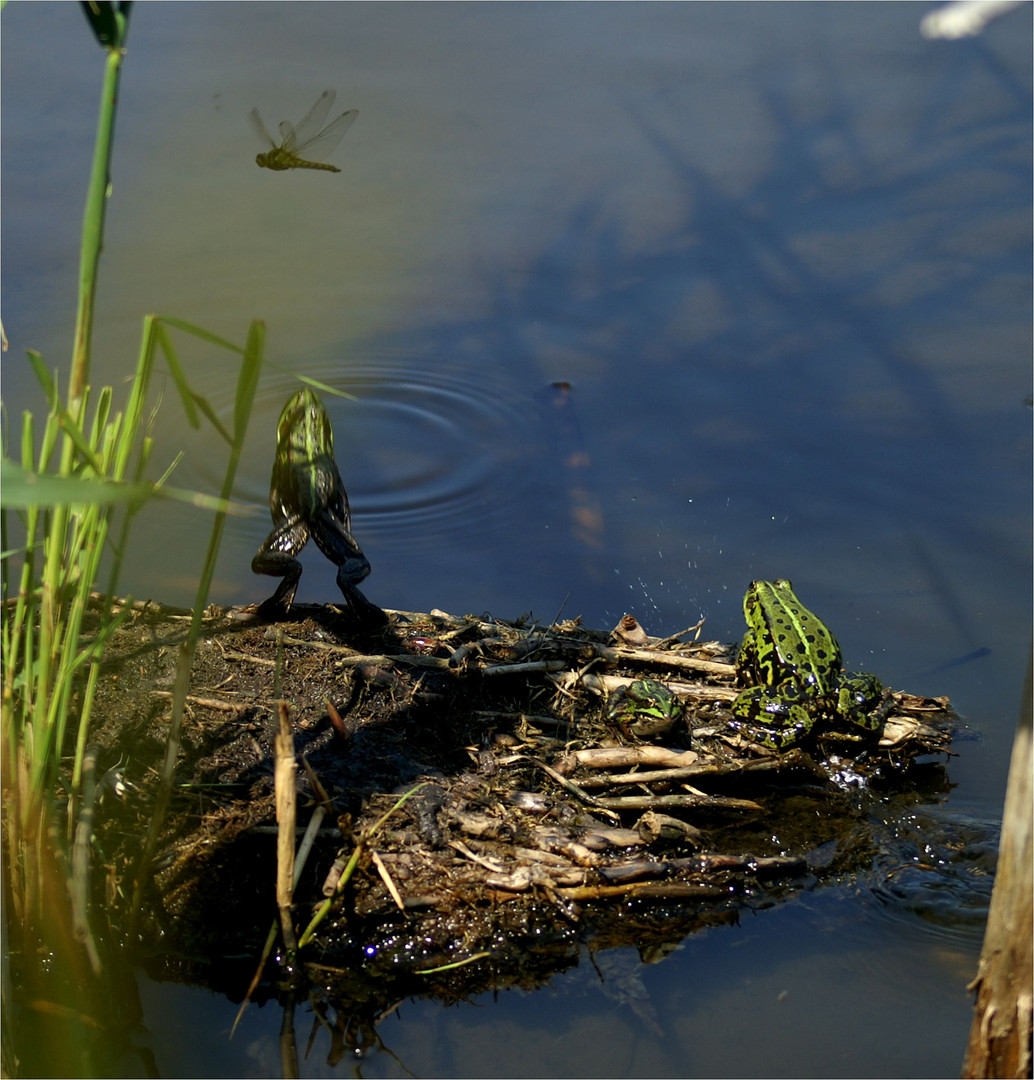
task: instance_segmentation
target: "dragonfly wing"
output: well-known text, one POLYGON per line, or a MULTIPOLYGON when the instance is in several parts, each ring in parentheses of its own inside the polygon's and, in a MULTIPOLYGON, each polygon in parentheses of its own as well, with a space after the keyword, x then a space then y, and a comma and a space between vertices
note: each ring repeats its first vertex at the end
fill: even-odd
POLYGON ((319 133, 336 97, 336 92, 332 90, 326 90, 320 96, 299 123, 293 128, 297 141, 297 146, 302 146, 319 133))
POLYGON ((345 112, 307 142, 295 147, 294 152, 308 160, 320 161, 332 152, 360 114, 356 108, 345 112))
POLYGON ((268 143, 275 148, 276 144, 270 135, 264 124, 257 108, 253 108, 249 114, 252 124, 260 139, 268 143))
POLYGON ((297 138, 295 130, 292 124, 287 121, 282 121, 279 125, 279 131, 281 138, 280 148, 292 153, 297 149, 297 138))

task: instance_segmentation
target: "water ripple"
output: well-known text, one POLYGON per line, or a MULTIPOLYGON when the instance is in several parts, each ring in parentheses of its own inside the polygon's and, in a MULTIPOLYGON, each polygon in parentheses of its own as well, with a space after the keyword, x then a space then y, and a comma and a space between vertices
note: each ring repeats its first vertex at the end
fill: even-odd
MULTIPOLYGON (((419 358, 383 358, 343 367, 306 368, 306 374, 355 397, 351 401, 322 394, 334 428, 336 456, 355 518, 360 519, 364 538, 388 534, 433 542, 463 530, 512 526, 522 514, 522 494, 528 490, 532 459, 542 451, 538 412, 530 395, 480 370, 476 374, 419 358)), ((270 380, 256 403, 256 423, 264 424, 268 405, 273 415, 296 385, 291 379, 270 380)))
POLYGON ((894 839, 882 851, 870 889, 877 903, 870 908, 874 920, 906 923, 912 928, 922 928, 928 935, 943 942, 966 943, 978 946, 984 931, 990 901, 998 849, 999 823, 938 807, 918 809, 896 824, 894 839))

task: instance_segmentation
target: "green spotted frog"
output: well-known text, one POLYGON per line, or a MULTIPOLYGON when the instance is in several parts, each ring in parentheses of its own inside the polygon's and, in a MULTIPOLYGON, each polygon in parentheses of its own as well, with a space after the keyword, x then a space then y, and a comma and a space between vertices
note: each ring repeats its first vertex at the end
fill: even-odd
POLYGON ((259 616, 269 619, 285 618, 292 604, 302 571, 302 565, 295 557, 312 537, 320 551, 337 567, 337 583, 353 612, 367 620, 384 621, 383 611, 370 603, 356 587, 370 572, 371 566, 350 531, 350 512, 347 496, 334 458, 333 431, 324 406, 315 392, 305 387, 286 402, 278 421, 277 444, 270 489, 270 506, 274 528, 251 562, 253 572, 283 577, 274 594, 259 606, 259 616))
POLYGON ((856 725, 874 732, 881 727, 886 714, 887 696, 879 679, 868 673, 843 673, 840 646, 825 624, 798 600, 789 580, 754 581, 744 596, 744 613, 748 628, 737 658, 738 682, 748 685, 731 704, 735 723, 753 740, 777 750, 787 749, 805 736, 819 719, 856 725))
POLYGON ((619 724, 640 738, 650 738, 667 732, 684 714, 684 706, 678 697, 667 687, 655 679, 638 680, 616 690, 609 698, 607 712, 608 719, 619 724))

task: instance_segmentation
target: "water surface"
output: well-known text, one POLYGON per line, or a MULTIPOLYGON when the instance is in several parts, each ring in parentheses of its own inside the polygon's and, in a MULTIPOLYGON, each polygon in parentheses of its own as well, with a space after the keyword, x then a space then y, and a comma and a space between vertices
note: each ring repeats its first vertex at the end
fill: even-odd
MULTIPOLYGON (((722 4, 149 4, 135 8, 122 87, 96 344, 95 381, 120 380, 133 364, 143 313, 165 311, 242 341, 249 318, 267 321, 270 349, 238 492, 256 513, 230 524, 212 598, 228 604, 259 600, 269 588, 248 567, 269 526, 265 504, 276 414, 303 371, 355 396, 328 401, 358 537, 373 565, 368 595, 388 607, 572 617, 605 627, 630 610, 659 635, 708 617, 706 634, 728 641, 742 633, 741 594, 751 578, 785 576, 836 631, 849 663, 917 693, 949 694, 975 734, 951 763, 950 813, 982 820, 998 817, 1030 630, 1030 8, 1013 12, 975 41, 926 42, 917 30, 926 5, 722 4), (342 173, 259 170, 247 113, 257 105, 270 123, 297 117, 325 87, 361 116, 331 158, 342 173), (557 411, 551 383, 569 382, 568 410, 557 411)), ((416 1075, 955 1075, 962 1057, 979 935, 965 919, 934 932, 925 914, 849 888, 820 892, 692 939, 658 966, 635 965, 659 1028, 607 991, 588 962, 536 994, 508 993, 451 1009, 409 1002, 381 1025, 384 1041, 416 1075)), ((40 403, 21 358, 30 346, 62 366, 71 345, 79 225, 102 60, 75 5, 19 5, 4 11, 3 78, 5 404, 12 415, 40 403)), ((278 1017, 268 1005, 228 1044, 234 1005, 196 990, 144 983, 146 1025, 165 1074, 276 1075, 278 1017)), ((137 595, 189 603, 203 555, 205 519, 176 508, 142 520, 125 585, 137 595)), ((158 430, 158 456, 187 451, 177 481, 212 489, 221 473, 216 440, 188 430, 168 387, 158 430)), ((223 356, 183 346, 197 384, 230 416, 234 372, 223 356)), ((335 600, 332 567, 311 554, 298 598, 335 600)), ((372 1053, 363 1074, 399 1075, 391 1055, 372 1053)), ((318 1041, 306 1067, 317 1074, 326 1051, 318 1041)))

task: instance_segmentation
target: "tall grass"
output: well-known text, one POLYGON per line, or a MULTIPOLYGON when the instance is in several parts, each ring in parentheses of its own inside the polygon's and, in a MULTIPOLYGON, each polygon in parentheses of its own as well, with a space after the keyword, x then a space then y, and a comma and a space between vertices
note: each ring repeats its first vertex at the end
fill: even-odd
MULTIPOLYGON (((75 338, 65 392, 38 352, 28 353, 47 408, 44 421, 24 411, 15 441, 19 450, 7 456, 12 433, 4 430, 0 498, 3 676, 0 715, 7 931, 23 976, 34 971, 39 949, 66 966, 79 990, 102 974, 103 958, 91 931, 85 882, 72 880, 88 871, 89 837, 81 829, 73 861, 71 844, 79 818, 92 708, 106 646, 132 608, 117 603, 122 563, 136 516, 151 498, 176 498, 216 511, 199 582, 191 627, 181 651, 165 774, 141 865, 143 874, 169 797, 190 670, 262 362, 265 326, 253 321, 241 347, 182 320, 152 315, 145 317, 141 345, 124 406, 117 408, 111 387, 91 390, 89 379, 94 304, 103 233, 121 65, 124 58, 131 4, 91 3, 82 6, 105 55, 99 120, 83 222, 75 338), (169 468, 156 482, 145 479, 155 449, 147 406, 154 369, 160 358, 171 377, 192 428, 209 421, 229 446, 224 478, 218 498, 185 492, 168 485, 169 468), (223 425, 209 403, 191 387, 173 340, 173 332, 192 336, 240 356, 232 430, 223 425)), ((10 1075, 25 1068, 24 1048, 10 1048, 11 1024, 5 1023, 4 1064, 10 1075)), ((91 1015, 98 1005, 80 992, 71 1004, 51 1001, 52 1011, 91 1015)), ((73 1056, 63 1063, 66 1071, 80 1071, 89 1065, 73 1056)), ((4 981, 5 1006, 14 1005, 12 988, 4 981)), ((90 797, 97 785, 87 767, 90 797)))

